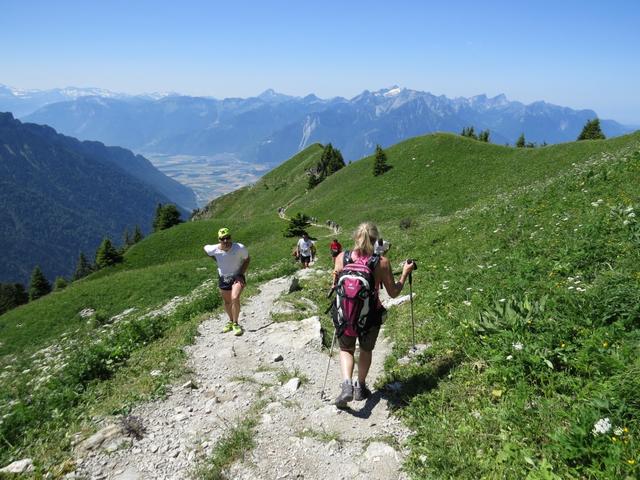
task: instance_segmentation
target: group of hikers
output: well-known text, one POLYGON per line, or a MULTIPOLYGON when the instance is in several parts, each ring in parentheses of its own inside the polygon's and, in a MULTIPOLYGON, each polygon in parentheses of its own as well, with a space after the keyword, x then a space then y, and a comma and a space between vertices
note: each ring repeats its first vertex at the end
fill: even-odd
MULTIPOLYGON (((334 263, 332 292, 337 293, 331 309, 335 331, 334 340, 338 340, 341 377, 340 392, 335 401, 337 408, 346 408, 349 402, 363 400, 371 395, 366 379, 372 360, 372 353, 386 312, 380 300, 379 291, 382 286, 391 298, 398 297, 416 264, 409 260, 404 263, 399 280, 395 281, 389 260, 385 255, 391 245, 382 239, 375 224, 367 222, 359 225, 353 236, 353 249, 343 251, 338 239, 333 239, 329 247, 334 263), (356 342, 359 346, 357 379, 353 380, 356 342)), ((241 243, 233 242, 229 228, 221 228, 218 232, 219 244, 203 246, 206 254, 216 261, 219 275, 218 285, 229 321, 223 328, 224 333, 232 331, 237 337, 243 334, 243 327, 239 324, 240 296, 246 285, 245 275, 249 266, 250 258, 247 248, 241 243)), ((314 243, 305 232, 296 245, 295 252, 303 268, 307 268, 316 255, 314 243)))

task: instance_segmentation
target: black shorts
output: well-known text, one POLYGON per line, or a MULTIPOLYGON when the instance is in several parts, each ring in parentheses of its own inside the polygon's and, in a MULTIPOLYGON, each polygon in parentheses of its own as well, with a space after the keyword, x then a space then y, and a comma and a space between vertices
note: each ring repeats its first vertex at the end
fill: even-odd
POLYGON ((233 285, 236 281, 240 281, 246 285, 246 280, 244 274, 236 274, 238 275, 224 276, 219 276, 219 280, 218 285, 221 290, 231 290, 233 285))
POLYGON ((309 256, 302 256, 302 255, 298 258, 300 258, 300 262, 304 264, 306 263, 310 263, 311 259, 311 257, 309 256))
POLYGON ((361 350, 371 352, 375 347, 376 341, 381 327, 379 325, 372 327, 362 335, 362 338, 348 336, 344 334, 339 337, 338 340, 339 346, 341 350, 353 352, 355 349, 357 339, 361 350))
POLYGON ((333 250, 331 250, 331 254, 334 258, 338 256, 340 252, 333 250))

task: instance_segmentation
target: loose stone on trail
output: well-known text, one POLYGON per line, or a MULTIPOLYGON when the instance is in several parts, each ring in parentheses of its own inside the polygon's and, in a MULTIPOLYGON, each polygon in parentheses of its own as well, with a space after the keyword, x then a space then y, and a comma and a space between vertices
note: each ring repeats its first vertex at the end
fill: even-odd
MULTIPOLYGON (((352 401, 346 411, 337 410, 331 402, 338 392, 341 376, 335 350, 330 362, 324 400, 317 395, 327 369, 328 349, 323 347, 320 317, 315 316, 299 321, 273 322, 271 316, 278 308, 273 306, 289 289, 293 279, 286 277, 263 283, 258 294, 243 304, 240 321, 247 333, 240 339, 220 333, 227 320, 224 313, 216 314, 202 323, 192 345, 185 347, 190 381, 168 386, 166 396, 135 407, 130 414, 143 419, 147 432, 143 438, 136 440, 114 431, 113 441, 106 441, 103 430, 94 440, 92 448, 75 454, 84 461, 77 463, 73 478, 110 479, 147 479, 182 480, 207 460, 228 432, 252 416, 258 421, 251 433, 255 446, 223 471, 225 477, 242 480, 303 478, 307 480, 325 480, 329 478, 369 478, 373 480, 405 480, 406 476, 400 467, 402 452, 396 452, 390 445, 375 446, 376 440, 390 435, 401 445, 410 434, 398 418, 389 415, 385 395, 377 396, 377 401, 352 401), (294 376, 281 385, 277 378, 284 373, 294 376), (107 447, 114 450, 109 454, 103 450, 107 447)), ((384 359, 391 351, 392 344, 381 336, 377 344, 369 377, 371 384, 382 375, 384 359)), ((297 273, 296 277, 309 279, 330 273, 307 269, 297 273)), ((164 375, 157 364, 154 375, 164 375)), ((320 307, 308 305, 313 312, 320 307)), ((97 425, 104 419, 95 419, 97 425)))

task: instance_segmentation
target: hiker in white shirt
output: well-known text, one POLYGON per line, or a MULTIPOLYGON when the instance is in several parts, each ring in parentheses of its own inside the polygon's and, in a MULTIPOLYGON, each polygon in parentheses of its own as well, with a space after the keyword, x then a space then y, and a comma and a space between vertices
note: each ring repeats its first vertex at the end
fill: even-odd
POLYGON ((315 245, 306 232, 304 232, 302 238, 299 239, 296 247, 297 251, 297 256, 301 263, 303 268, 307 268, 309 264, 313 259, 315 250, 315 245))
POLYGON ((245 276, 250 260, 248 250, 243 244, 232 242, 229 228, 221 228, 218 232, 219 243, 215 245, 205 245, 204 249, 207 255, 217 262, 219 280, 218 284, 223 301, 225 310, 229 318, 229 322, 223 329, 223 333, 233 330, 235 336, 243 335, 243 329, 238 323, 240 311, 240 296, 246 284, 245 276))

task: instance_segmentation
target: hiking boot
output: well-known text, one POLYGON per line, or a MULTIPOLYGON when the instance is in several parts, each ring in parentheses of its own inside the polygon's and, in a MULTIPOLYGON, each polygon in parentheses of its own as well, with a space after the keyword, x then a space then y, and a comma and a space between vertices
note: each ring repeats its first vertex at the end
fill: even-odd
POLYGON ((347 408, 347 403, 353 400, 353 386, 351 380, 344 380, 341 385, 341 391, 337 398, 336 397, 335 403, 336 407, 341 408, 347 408))
POLYGON ((232 328, 235 336, 239 336, 243 335, 244 331, 242 327, 238 324, 233 324, 232 328))
POLYGON ((230 332, 233 328, 234 324, 231 322, 229 322, 223 327, 222 332, 222 333, 226 333, 230 332))
POLYGON ((354 394, 354 400, 359 401, 365 400, 371 396, 371 392, 364 383, 360 384, 357 380, 354 385, 354 390, 353 388, 354 394))

